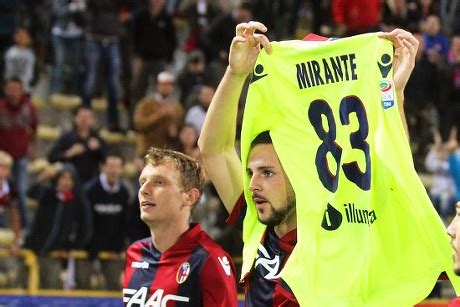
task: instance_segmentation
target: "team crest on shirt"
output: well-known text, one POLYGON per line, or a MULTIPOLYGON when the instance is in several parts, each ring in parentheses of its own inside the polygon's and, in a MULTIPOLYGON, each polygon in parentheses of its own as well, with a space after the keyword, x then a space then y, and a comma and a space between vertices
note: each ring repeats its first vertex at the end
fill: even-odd
POLYGON ((176 280, 178 284, 181 284, 186 281, 190 273, 190 264, 187 262, 185 262, 181 264, 176 274, 176 280))

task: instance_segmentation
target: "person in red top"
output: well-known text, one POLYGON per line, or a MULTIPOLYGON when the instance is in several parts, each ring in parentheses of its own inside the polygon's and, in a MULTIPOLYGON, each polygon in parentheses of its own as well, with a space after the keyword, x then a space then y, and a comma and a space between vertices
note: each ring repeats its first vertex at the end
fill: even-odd
POLYGON ((382 1, 378 0, 332 0, 332 17, 337 27, 337 35, 342 36, 349 36, 369 32, 374 32, 379 30, 379 26, 381 14, 382 1))
POLYGON ((237 306, 237 291, 233 264, 229 255, 202 230, 198 224, 190 224, 189 219, 193 209, 200 199, 204 183, 203 171, 196 160, 181 153, 171 150, 151 148, 144 159, 144 167, 139 178, 140 188, 138 195, 142 220, 150 227, 151 237, 136 242, 129 246, 126 255, 126 263, 123 287, 123 301, 126 306, 169 306, 174 302, 178 306, 237 306))
MULTIPOLYGON (((242 282, 245 288, 245 306, 280 306, 291 307, 299 305, 290 287, 278 276, 297 242, 296 196, 290 182, 277 156, 268 131, 258 135, 252 142, 246 170, 249 181, 249 186, 257 211, 259 221, 268 226, 260 245, 251 270, 248 275, 242 277, 242 282)), ((229 64, 209 107, 198 144, 201 152, 201 156, 208 176, 214 185, 228 212, 231 220, 241 215, 242 204, 243 178, 241 161, 235 149, 236 121, 238 110, 238 103, 244 85, 253 70, 261 45, 269 55, 272 49, 267 36, 254 32, 259 31, 264 33, 268 30, 262 23, 252 21, 236 25, 236 34, 230 47, 229 64)), ((395 71, 394 78, 399 102, 401 119, 405 123, 403 108, 403 92, 415 63, 415 56, 419 42, 407 31, 397 29, 389 33, 383 33, 379 37, 391 40, 395 47, 395 71)))
POLYGON ((23 86, 19 78, 11 78, 6 81, 5 90, 5 96, 0 99, 0 149, 6 152, 12 156, 14 160, 12 172, 13 178, 16 183, 18 192, 18 203, 21 216, 21 221, 24 228, 28 228, 28 222, 25 207, 26 194, 28 185, 27 163, 32 152, 38 121, 37 111, 30 101, 29 96, 25 94, 23 86))

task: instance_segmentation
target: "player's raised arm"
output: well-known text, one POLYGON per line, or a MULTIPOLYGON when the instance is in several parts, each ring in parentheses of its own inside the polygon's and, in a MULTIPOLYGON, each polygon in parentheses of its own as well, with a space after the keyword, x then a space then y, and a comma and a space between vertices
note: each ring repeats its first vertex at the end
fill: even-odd
POLYGON ((213 183, 227 210, 231 212, 243 190, 243 179, 241 171, 241 161, 235 149, 236 121, 239 99, 245 80, 252 71, 255 62, 262 45, 267 52, 271 54, 271 47, 266 35, 254 33, 255 31, 266 32, 267 28, 259 22, 250 22, 237 25, 236 34, 231 44, 229 56, 229 65, 217 89, 207 113, 203 128, 198 143, 203 161, 207 174, 213 183))
POLYGON ((393 42, 394 48, 394 60, 393 64, 394 70, 394 74, 393 78, 395 83, 396 93, 398 101, 398 105, 399 111, 407 136, 409 136, 408 128, 404 110, 404 90, 415 66, 415 59, 419 45, 418 41, 410 32, 400 29, 394 29, 393 31, 379 34, 379 37, 387 39, 393 42))

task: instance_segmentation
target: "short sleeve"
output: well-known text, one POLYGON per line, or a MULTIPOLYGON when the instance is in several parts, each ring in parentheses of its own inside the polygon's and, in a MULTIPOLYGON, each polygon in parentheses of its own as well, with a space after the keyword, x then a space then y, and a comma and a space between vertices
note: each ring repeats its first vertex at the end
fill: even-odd
POLYGON ((224 251, 212 253, 211 252, 203 267, 200 277, 200 281, 202 292, 203 306, 214 306, 218 307, 237 306, 237 292, 234 265, 230 258, 224 251))

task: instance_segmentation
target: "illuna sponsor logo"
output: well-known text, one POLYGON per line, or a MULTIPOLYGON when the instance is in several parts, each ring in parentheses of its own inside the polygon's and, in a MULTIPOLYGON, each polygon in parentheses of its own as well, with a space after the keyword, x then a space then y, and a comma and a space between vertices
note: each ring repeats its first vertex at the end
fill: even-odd
MULTIPOLYGON (((370 226, 372 224, 377 220, 377 218, 375 210, 370 210, 357 208, 353 202, 344 204, 346 220, 349 224, 366 224, 370 226)), ((341 226, 344 221, 343 214, 333 206, 328 203, 324 213, 321 225, 324 230, 331 231, 337 230, 341 226)))
POLYGON ((370 210, 356 208, 354 204, 353 203, 344 204, 347 219, 348 223, 366 224, 369 225, 373 224, 376 220, 377 218, 376 214, 374 210, 368 211, 370 210))

